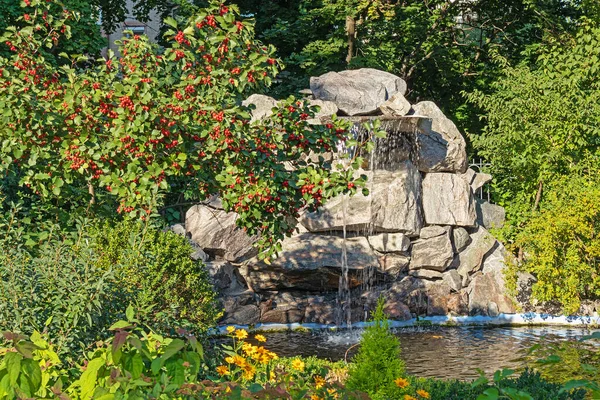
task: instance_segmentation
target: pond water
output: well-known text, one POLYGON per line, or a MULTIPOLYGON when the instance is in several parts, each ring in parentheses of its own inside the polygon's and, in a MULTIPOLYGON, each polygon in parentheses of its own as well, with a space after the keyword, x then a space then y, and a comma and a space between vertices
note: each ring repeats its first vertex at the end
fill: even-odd
MULTIPOLYGON (((518 369, 525 366, 525 361, 519 358, 534 344, 542 342, 558 343, 567 340, 576 340, 591 333, 595 330, 573 328, 540 327, 433 327, 431 328, 401 328, 394 331, 401 341, 402 357, 405 361, 408 373, 416 376, 461 379, 470 379, 479 377, 478 368, 490 374, 499 369, 506 368, 518 369)), ((267 347, 281 356, 315 356, 336 361, 346 358, 350 360, 358 348, 357 344, 360 338, 361 330, 333 332, 323 331, 299 332, 267 332, 267 347)))

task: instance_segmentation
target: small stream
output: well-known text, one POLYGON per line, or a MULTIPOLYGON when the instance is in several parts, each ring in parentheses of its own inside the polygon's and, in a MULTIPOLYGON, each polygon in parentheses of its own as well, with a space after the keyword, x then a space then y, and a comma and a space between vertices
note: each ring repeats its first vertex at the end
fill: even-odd
MULTIPOLYGON (((402 353, 408 373, 417 376, 467 380, 479 377, 477 369, 481 369, 488 375, 499 369, 506 368, 518 369, 525 366, 524 361, 518 360, 525 350, 542 341, 556 343, 567 340, 576 340, 595 331, 582 328, 532 327, 435 327, 431 328, 404 328, 393 330, 401 341, 402 353)), ((268 339, 266 347, 282 356, 314 356, 335 361, 343 359, 348 349, 359 341, 361 330, 357 329, 349 331, 331 332, 323 331, 301 332, 265 332, 268 339)), ((348 360, 356 353, 358 346, 354 346, 348 352, 348 360)))

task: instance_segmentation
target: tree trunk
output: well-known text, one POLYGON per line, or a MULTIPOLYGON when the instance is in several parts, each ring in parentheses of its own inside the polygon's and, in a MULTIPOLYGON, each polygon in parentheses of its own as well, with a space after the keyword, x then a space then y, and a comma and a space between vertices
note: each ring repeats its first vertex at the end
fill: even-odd
POLYGON ((354 50, 355 28, 355 19, 351 16, 346 16, 346 31, 348 38, 348 51, 346 59, 347 64, 350 63, 353 56, 354 50))

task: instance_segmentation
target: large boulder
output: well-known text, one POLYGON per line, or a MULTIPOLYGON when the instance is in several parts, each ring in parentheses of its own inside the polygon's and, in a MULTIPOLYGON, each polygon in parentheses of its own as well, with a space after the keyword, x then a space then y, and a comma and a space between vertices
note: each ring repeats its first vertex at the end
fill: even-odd
POLYGON ((384 103, 380 107, 382 114, 386 116, 404 116, 408 114, 411 109, 411 105, 401 93, 397 93, 394 95, 384 103))
POLYGON ((428 173, 423 180, 422 186, 423 192, 423 207, 425 223, 429 224, 463 226, 475 226, 476 222, 476 215, 475 204, 469 184, 457 174, 443 173, 428 173))
POLYGON ((277 323, 281 324, 298 323, 303 322, 307 305, 307 300, 301 294, 284 292, 286 293, 276 294, 262 301, 260 306, 261 312, 260 323, 277 323))
POLYGON ((310 99, 308 102, 310 106, 319 106, 319 111, 315 113, 315 116, 309 120, 309 123, 316 124, 321 124, 321 118, 329 118, 338 113, 338 108, 336 104, 330 101, 318 100, 314 99, 310 99))
POLYGON ((246 291, 246 292, 224 297, 220 300, 223 306, 224 314, 220 322, 223 325, 228 325, 232 324, 237 325, 248 325, 257 324, 260 320, 260 310, 258 304, 258 297, 252 291, 246 291))
POLYGON ((247 289, 247 286, 237 267, 226 261, 210 261, 205 263, 205 267, 209 274, 211 282, 216 290, 220 293, 225 294, 231 294, 243 292, 247 289))
POLYGON ((382 233, 380 234, 372 235, 368 237, 369 243, 373 249, 379 252, 384 253, 403 253, 407 252, 410 247, 411 243, 409 237, 402 233, 382 233))
POLYGON ((418 149, 417 166, 420 171, 425 172, 459 172, 464 173, 468 166, 466 150, 466 143, 463 137, 453 122, 445 116, 436 104, 430 101, 422 101, 412 106, 415 115, 430 117, 432 120, 432 125, 431 130, 420 130, 418 133, 418 149))
POLYGON ((386 72, 368 68, 338 72, 329 72, 318 77, 310 77, 310 88, 316 100, 333 101, 345 115, 365 115, 375 113, 382 104, 398 92, 404 94, 406 90, 406 83, 400 78, 386 72))
POLYGON ((318 232, 341 231, 345 225, 347 232, 402 232, 410 236, 418 235, 422 224, 422 220, 420 204, 421 192, 421 178, 419 173, 410 161, 405 161, 397 171, 365 171, 368 178, 369 195, 365 196, 359 193, 351 197, 339 196, 328 201, 321 209, 316 212, 304 214, 300 219, 300 223, 312 232, 318 232))
POLYGON ((501 228, 504 226, 505 220, 505 211, 503 207, 499 206, 483 200, 477 198, 476 203, 476 210, 477 220, 478 224, 484 226, 486 229, 501 228))
MULTIPOLYGON (((269 291, 293 288, 303 290, 333 290, 338 288, 342 265, 342 250, 345 242, 342 237, 306 233, 290 238, 286 238, 282 243, 282 247, 278 257, 266 263, 255 258, 247 261, 240 271, 253 291, 269 291)), ((378 258, 370 246, 366 237, 352 237, 345 240, 347 260, 347 264, 351 272, 349 281, 351 288, 363 284, 361 271, 368 267, 380 268, 378 258)))
POLYGON ((497 242, 495 238, 484 228, 480 226, 472 233, 470 235, 471 242, 466 248, 459 252, 454 261, 454 264, 457 268, 459 274, 464 277, 469 275, 479 270, 483 263, 484 258, 497 242))
POLYGON ((492 177, 490 174, 477 172, 471 168, 468 168, 463 177, 470 185, 473 192, 474 193, 481 188, 487 183, 491 181, 492 177))
POLYGON ((508 314, 516 312, 515 302, 508 296, 504 278, 505 258, 509 256, 505 248, 499 242, 495 242, 494 246, 484 259, 481 272, 476 273, 473 277, 467 289, 469 296, 469 313, 473 315, 478 314, 493 316, 503 313, 508 314))
POLYGON ((236 213, 213 208, 207 205, 197 205, 190 208, 186 214, 186 235, 213 258, 222 259, 233 262, 240 262, 257 254, 257 250, 253 245, 257 239, 248 235, 241 229, 236 226, 235 222, 238 216, 236 213))
POLYGON ((451 265, 453 258, 453 250, 450 235, 451 231, 450 227, 435 227, 442 229, 436 230, 440 233, 435 236, 431 236, 433 233, 424 228, 427 234, 424 238, 422 237, 414 242, 412 246, 410 266, 410 270, 421 269, 429 269, 440 272, 444 271, 451 265))
POLYGON ((277 100, 271 97, 265 95, 257 94, 253 94, 241 103, 242 105, 248 107, 255 106, 251 113, 252 114, 251 121, 259 120, 267 117, 272 114, 272 109, 277 106, 277 100))

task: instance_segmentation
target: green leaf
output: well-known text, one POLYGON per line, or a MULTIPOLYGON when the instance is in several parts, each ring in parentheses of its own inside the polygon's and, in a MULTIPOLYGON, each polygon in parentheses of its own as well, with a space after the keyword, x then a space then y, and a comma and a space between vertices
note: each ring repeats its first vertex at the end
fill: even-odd
POLYGON ((170 17, 167 17, 163 19, 163 23, 172 27, 176 29, 177 29, 177 22, 174 18, 170 17))
POLYGON ((114 330, 128 328, 132 327, 131 322, 121 320, 117 322, 110 327, 109 330, 114 330))
POLYGON ((129 305, 126 310, 126 317, 129 322, 133 322, 132 321, 134 318, 134 310, 132 306, 133 305, 129 305))
POLYGON ((7 352, 4 358, 4 362, 8 373, 9 383, 11 386, 15 386, 20 373, 22 356, 21 354, 14 352, 7 352))
POLYGON ((490 388, 485 390, 482 394, 477 397, 477 400, 497 400, 499 397, 499 393, 498 389, 494 388, 490 388))
POLYGON ((90 361, 87 365, 85 370, 78 381, 81 393, 81 398, 86 399, 91 398, 94 392, 96 385, 97 374, 99 370, 105 363, 103 359, 99 358, 95 358, 90 361))

